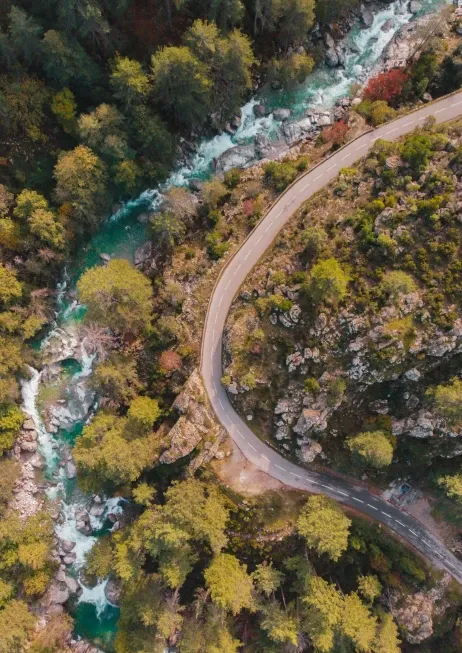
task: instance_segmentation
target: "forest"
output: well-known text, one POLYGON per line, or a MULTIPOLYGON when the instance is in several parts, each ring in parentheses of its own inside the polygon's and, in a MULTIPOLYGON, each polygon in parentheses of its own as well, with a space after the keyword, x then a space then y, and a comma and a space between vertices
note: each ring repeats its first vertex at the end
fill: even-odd
MULTIPOLYGON (((197 198, 185 189, 170 189, 159 211, 149 216, 148 232, 160 255, 158 268, 139 270, 125 260, 113 260, 84 272, 74 294, 87 309, 81 326, 95 363, 89 385, 98 398, 92 417, 70 447, 80 490, 92 496, 122 496, 131 503, 121 527, 100 538, 87 557, 84 574, 89 586, 107 579, 117 588, 120 616, 117 635, 107 650, 116 653, 159 653, 172 645, 181 653, 332 651, 336 653, 459 650, 461 639, 459 589, 375 525, 349 512, 326 497, 270 492, 249 501, 223 485, 212 465, 196 466, 191 452, 172 465, 164 464, 175 413, 171 405, 197 364, 199 348, 196 326, 180 319, 186 300, 182 285, 205 275, 260 218, 273 198, 313 162, 341 144, 349 130, 343 120, 322 132, 309 159, 304 152, 281 163, 269 163, 253 177, 234 170, 202 184, 197 198), (442 615, 433 640, 415 649, 405 638, 404 613, 441 591, 442 615), (240 214, 231 226, 227 214, 240 214)), ((73 621, 61 604, 48 611, 43 603, 51 584, 77 583, 65 574, 54 534, 52 501, 30 516, 17 509, 16 487, 22 473, 16 453, 35 453, 34 428, 21 410, 21 384, 41 362, 38 342, 55 321, 56 285, 64 270, 120 204, 165 181, 186 144, 200 136, 220 133, 239 116, 241 105, 264 83, 283 90, 296 87, 324 60, 323 31, 342 32, 342 21, 358 12, 360 0, 5 0, 0 7, 0 653, 70 653, 73 621)), ((368 170, 385 167, 379 192, 347 219, 356 239, 349 252, 332 225, 302 229, 300 260, 312 272, 275 273, 269 298, 262 294, 253 308, 261 323, 271 312, 282 313, 290 308, 279 287, 292 282, 313 302, 333 312, 345 298, 371 311, 415 287, 409 274, 428 290, 428 309, 438 329, 451 329, 457 313, 447 306, 459 299, 459 227, 445 210, 454 190, 451 176, 425 168, 444 150, 454 175, 459 171, 461 148, 444 149, 461 135, 456 127, 449 135, 431 131, 394 149, 383 143, 374 148, 368 170), (396 261, 398 244, 387 234, 373 234, 373 223, 383 211, 405 202, 406 193, 415 200, 410 212, 429 234, 416 253, 411 237, 402 234, 405 274, 381 277, 383 261, 396 261), (396 156, 410 168, 403 187, 384 164, 396 156), (440 293, 430 288, 441 282, 440 265, 448 263, 449 274, 440 293), (349 265, 359 251, 359 270, 352 276, 349 265), (420 174, 427 174, 421 198, 416 187, 420 174), (365 279, 381 282, 380 290, 369 291, 365 279), (370 278, 369 262, 380 266, 370 278)), ((449 56, 427 52, 412 69, 370 82, 356 111, 362 120, 378 125, 430 91, 440 95, 462 85, 462 65, 458 49, 449 56)), ((334 459, 334 467, 373 474, 389 465, 397 446, 388 419, 371 419, 334 459)), ((243 381, 250 391, 244 398, 264 422, 267 397, 254 399, 262 349, 276 343, 285 356, 293 352, 288 339, 272 339, 265 328, 257 328, 239 352, 248 378, 237 368, 226 370, 223 385, 243 381)), ((459 422, 460 381, 451 378, 430 385, 424 400, 455 424, 459 422)), ((448 462, 433 481, 452 520, 457 521, 462 479, 454 465, 448 462)), ((333 195, 349 200, 364 171, 345 170, 333 195)), ((408 346, 416 324, 396 319, 389 329, 408 346)), ((322 395, 314 367, 301 383, 308 396, 322 395)), ((327 392, 333 408, 348 389, 333 378, 327 392)), ((373 358, 377 367, 393 356, 387 348, 373 358)), ((197 448, 206 452, 207 438, 197 448)))

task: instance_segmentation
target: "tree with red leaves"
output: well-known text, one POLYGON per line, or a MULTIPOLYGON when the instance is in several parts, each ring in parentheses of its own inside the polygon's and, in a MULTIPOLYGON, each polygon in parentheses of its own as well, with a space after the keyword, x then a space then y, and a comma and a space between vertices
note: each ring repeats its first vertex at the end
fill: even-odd
POLYGON ((384 72, 371 79, 365 89, 363 95, 364 98, 372 101, 384 101, 389 102, 401 94, 404 86, 409 76, 403 69, 393 69, 387 72, 384 72))
POLYGON ((330 143, 335 146, 340 146, 343 142, 346 134, 348 130, 348 125, 342 120, 337 122, 330 127, 324 129, 322 133, 322 139, 324 143, 330 143))

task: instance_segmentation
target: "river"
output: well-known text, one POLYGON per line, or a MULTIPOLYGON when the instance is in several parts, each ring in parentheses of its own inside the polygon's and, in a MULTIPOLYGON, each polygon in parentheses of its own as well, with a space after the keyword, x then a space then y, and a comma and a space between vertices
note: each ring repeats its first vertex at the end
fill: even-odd
MULTIPOLYGON (((40 413, 38 400, 42 387, 42 373, 31 369, 31 379, 22 383, 23 408, 33 419, 39 434, 39 449, 45 460, 44 475, 49 482, 48 497, 60 503, 61 515, 55 526, 57 537, 75 542, 76 560, 68 572, 78 578, 87 553, 100 535, 110 529, 117 513, 121 511, 120 500, 116 498, 105 499, 98 505, 93 504, 90 516, 91 535, 82 534, 76 527, 76 512, 91 503, 91 499, 80 492, 70 470, 66 464, 69 448, 97 406, 97 400, 86 385, 92 371, 93 357, 86 354, 84 343, 79 348, 78 357, 70 346, 69 359, 62 364, 61 380, 65 386, 64 401, 59 419, 60 427, 56 433, 47 431, 40 413)), ((73 266, 59 287, 55 325, 40 347, 46 351, 51 339, 69 339, 67 330, 81 320, 84 310, 69 293, 84 270, 93 265, 102 263, 100 255, 104 252, 112 257, 132 259, 134 251, 147 240, 145 226, 137 220, 140 214, 158 203, 163 190, 171 185, 184 185, 192 178, 207 178, 212 172, 212 160, 238 143, 249 141, 258 134, 264 134, 274 141, 277 137, 278 124, 271 117, 255 118, 253 108, 260 97, 249 101, 241 110, 241 124, 234 136, 222 134, 199 143, 195 154, 189 165, 176 169, 162 188, 148 190, 106 221, 92 241, 80 251, 73 266)), ((270 91, 262 98, 269 108, 283 107, 292 109, 292 119, 302 116, 308 108, 320 107, 330 109, 337 99, 347 95, 352 82, 364 82, 374 67, 385 46, 396 32, 413 18, 407 9, 408 3, 398 0, 377 13, 370 28, 354 27, 345 40, 348 50, 344 69, 331 69, 323 65, 293 92, 270 91), (392 18, 393 28, 385 33, 381 28, 392 18)), ((104 593, 105 581, 92 588, 83 587, 83 592, 75 605, 76 635, 86 637, 108 651, 116 629, 118 610, 109 604, 104 593)), ((420 14, 427 13, 445 4, 448 0, 423 0, 420 14)))

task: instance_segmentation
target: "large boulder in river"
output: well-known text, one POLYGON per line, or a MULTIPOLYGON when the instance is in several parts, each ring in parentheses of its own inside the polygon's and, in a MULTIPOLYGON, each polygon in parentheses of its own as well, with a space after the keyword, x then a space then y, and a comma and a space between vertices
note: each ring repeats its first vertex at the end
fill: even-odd
POLYGON ((338 53, 337 52, 334 48, 329 48, 326 52, 325 59, 326 57, 326 62, 329 67, 334 68, 338 66, 340 62, 338 53))
POLYGON ((292 122, 284 122, 281 128, 281 130, 287 144, 292 145, 299 141, 302 136, 302 128, 299 124, 292 122))
POLYGON ((290 109, 282 108, 278 108, 273 110, 273 116, 274 120, 279 121, 284 121, 288 119, 291 115, 291 111, 290 109))
POLYGON ((361 12, 361 19, 364 26, 368 28, 371 27, 374 21, 374 17, 371 9, 370 8, 365 6, 366 5, 361 5, 360 14, 361 12))
POLYGON ((253 161, 255 160, 256 156, 255 146, 251 144, 247 145, 242 145, 231 148, 226 151, 214 160, 213 163, 215 169, 218 174, 223 173, 232 168, 243 168, 249 165, 253 161))
POLYGON ((121 591, 121 587, 117 582, 113 580, 109 580, 106 585, 104 589, 104 593, 109 603, 115 606, 119 605, 121 591))
POLYGON ((266 108, 264 104, 255 104, 253 108, 254 115, 258 118, 266 117, 267 113, 267 112, 266 108))
POLYGON ((420 11, 421 5, 421 3, 417 0, 411 0, 409 4, 409 10, 411 14, 416 14, 420 11))

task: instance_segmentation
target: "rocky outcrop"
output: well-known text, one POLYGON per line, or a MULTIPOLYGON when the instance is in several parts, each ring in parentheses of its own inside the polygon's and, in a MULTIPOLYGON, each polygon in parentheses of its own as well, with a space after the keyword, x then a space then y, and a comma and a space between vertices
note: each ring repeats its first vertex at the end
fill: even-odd
POLYGON ((240 145, 227 150, 213 161, 214 168, 217 174, 221 174, 232 168, 245 168, 256 159, 256 152, 255 147, 252 143, 248 145, 240 145))
POLYGON ((181 415, 167 435, 168 447, 160 456, 159 463, 170 464, 190 454, 201 444, 201 450, 196 458, 191 462, 190 472, 194 471, 201 465, 209 461, 218 451, 217 441, 221 442, 226 437, 226 432, 217 422, 211 409, 198 371, 194 370, 182 390, 173 403, 172 409, 181 415))
POLYGON ((75 325, 69 324, 64 327, 60 327, 53 330, 42 351, 42 360, 49 365, 71 359, 80 361, 82 358, 82 343, 79 334, 78 329, 75 325))
POLYGON ((113 580, 109 580, 104 588, 104 592, 107 599, 113 606, 118 606, 120 601, 121 588, 120 584, 113 580))
POLYGON ((433 620, 443 614, 447 607, 446 602, 442 601, 448 585, 451 579, 448 574, 445 574, 435 587, 427 592, 418 592, 414 594, 406 596, 403 601, 402 597, 397 593, 391 594, 391 610, 393 615, 403 630, 405 639, 410 643, 416 645, 429 638, 433 632, 433 620))
POLYGON ((136 250, 134 256, 134 265, 145 274, 149 275, 158 271, 159 269, 163 254, 158 246, 153 241, 149 241, 136 250))
POLYGON ((320 410, 308 409, 303 409, 297 423, 293 428, 294 432, 302 436, 307 435, 312 430, 321 431, 327 429, 327 424, 320 410))
POLYGON ((299 442, 299 449, 297 453, 298 457, 301 462, 308 464, 314 461, 314 460, 322 451, 322 446, 317 442, 309 438, 307 438, 299 442))

